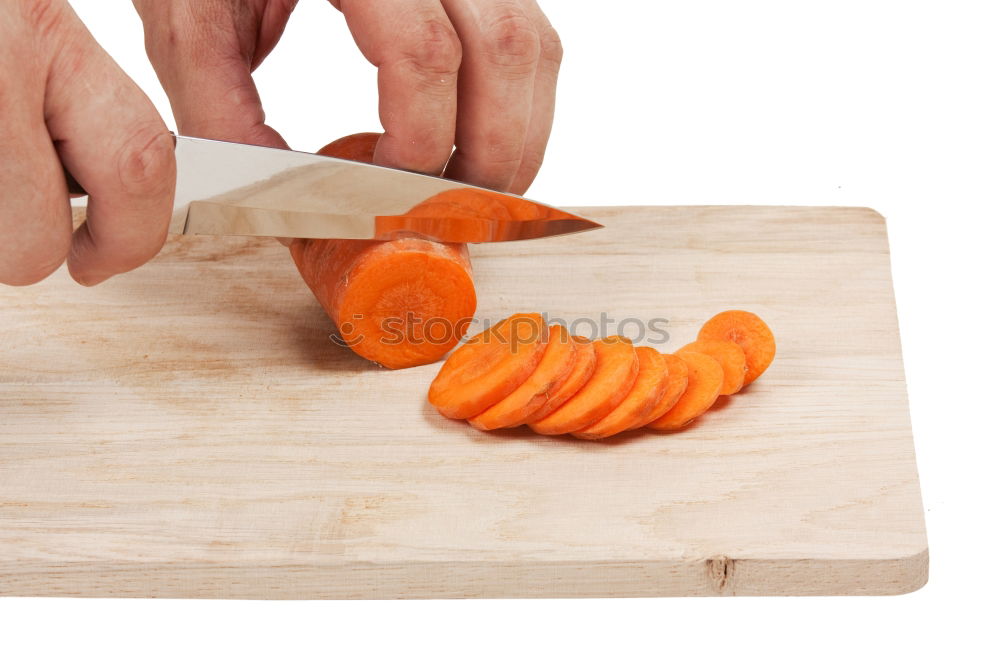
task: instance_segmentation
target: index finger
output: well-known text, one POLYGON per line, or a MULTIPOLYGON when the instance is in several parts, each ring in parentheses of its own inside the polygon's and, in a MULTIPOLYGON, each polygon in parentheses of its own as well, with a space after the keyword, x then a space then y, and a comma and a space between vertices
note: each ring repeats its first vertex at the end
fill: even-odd
POLYGON ((462 57, 461 42, 439 0, 341 0, 339 6, 358 46, 366 58, 378 68, 379 114, 385 132, 376 149, 375 164, 439 175, 443 170, 454 146, 458 75, 462 57))

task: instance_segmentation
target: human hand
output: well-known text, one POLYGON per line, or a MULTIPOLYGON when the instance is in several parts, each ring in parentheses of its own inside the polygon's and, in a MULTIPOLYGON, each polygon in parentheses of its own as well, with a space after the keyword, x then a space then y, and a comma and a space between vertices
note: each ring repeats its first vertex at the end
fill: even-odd
MULTIPOLYGON (((495 189, 523 193, 538 173, 551 129, 557 76, 562 54, 559 38, 534 0, 330 0, 342 12, 362 54, 378 68, 380 118, 385 131, 374 154, 376 164, 429 173, 495 189)), ((181 134, 287 148, 279 133, 265 124, 263 107, 251 74, 278 42, 297 0, 133 0, 145 26, 147 51, 171 102, 181 134)))
POLYGON ((67 261, 70 274, 81 284, 92 285, 141 265, 159 251, 167 235, 175 184, 174 141, 150 101, 98 45, 65 0, 7 0, 0 4, 0 235, 0 283, 25 286, 42 280, 67 261), (90 194, 86 222, 74 232, 63 165, 90 194))

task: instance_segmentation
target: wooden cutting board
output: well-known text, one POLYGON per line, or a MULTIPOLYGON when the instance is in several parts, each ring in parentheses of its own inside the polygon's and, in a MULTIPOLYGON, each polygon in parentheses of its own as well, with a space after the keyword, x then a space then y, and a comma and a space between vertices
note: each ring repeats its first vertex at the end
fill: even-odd
POLYGON ((540 311, 566 319, 667 319, 665 352, 693 339, 703 319, 733 306, 759 312, 779 339, 777 359, 765 377, 679 434, 637 434, 605 444, 536 436, 523 429, 490 435, 441 417, 425 403, 425 390, 439 365, 396 371, 380 370, 330 341, 331 325, 298 276, 285 248, 267 239, 176 238, 146 267, 93 289, 78 288, 63 271, 37 286, 0 290, 0 595, 286 598, 510 597, 892 594, 916 590, 927 580, 927 545, 910 427, 884 220, 870 209, 726 207, 580 209, 608 229, 564 238, 474 248, 481 317, 496 318, 518 311, 540 311))

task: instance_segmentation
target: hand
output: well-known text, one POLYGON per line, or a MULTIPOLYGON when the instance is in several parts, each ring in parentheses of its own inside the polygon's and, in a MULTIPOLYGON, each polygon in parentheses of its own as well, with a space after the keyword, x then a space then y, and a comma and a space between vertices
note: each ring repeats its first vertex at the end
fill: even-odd
POLYGON ((157 253, 166 238, 175 184, 173 141, 151 102, 97 44, 65 0, 7 0, 0 4, 0 235, 0 283, 26 286, 44 279, 68 259, 69 273, 81 284, 92 285, 142 264, 157 253), (63 165, 90 194, 86 221, 74 234, 63 165))
MULTIPOLYGON (((561 49, 559 38, 534 0, 330 0, 342 12, 360 50, 378 69, 381 121, 385 131, 374 156, 377 164, 434 174, 500 190, 524 193, 538 172, 551 129, 561 49)), ((251 74, 278 42, 296 0, 133 0, 145 24, 147 51, 171 102, 181 134, 280 147, 287 147, 280 135, 264 123, 264 112, 251 74)))

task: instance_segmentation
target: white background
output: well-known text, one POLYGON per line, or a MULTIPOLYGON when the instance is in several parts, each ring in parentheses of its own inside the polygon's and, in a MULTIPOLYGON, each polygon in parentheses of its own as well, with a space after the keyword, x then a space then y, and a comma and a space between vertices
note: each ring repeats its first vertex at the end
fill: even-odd
MULTIPOLYGON (((418 661, 417 655, 469 663, 627 663, 645 659, 712 662, 763 661, 770 663, 983 662, 998 652, 988 637, 996 628, 997 567, 998 359, 996 224, 1000 151, 999 42, 992 2, 855 1, 821 2, 733 1, 541 0, 566 47, 556 124, 545 168, 528 196, 558 205, 619 204, 827 204, 872 206, 887 216, 916 443, 930 539, 931 575, 927 588, 908 596, 884 598, 586 600, 582 601, 260 602, 0 599, 0 663, 173 662, 280 663, 418 661)), ((269 120, 297 149, 310 150, 346 133, 378 129, 374 71, 357 52, 339 14, 322 0, 302 0, 282 42, 257 75, 269 120)), ((73 4, 99 40, 170 118, 166 100, 144 56, 140 25, 127 1, 77 0, 73 4)))

